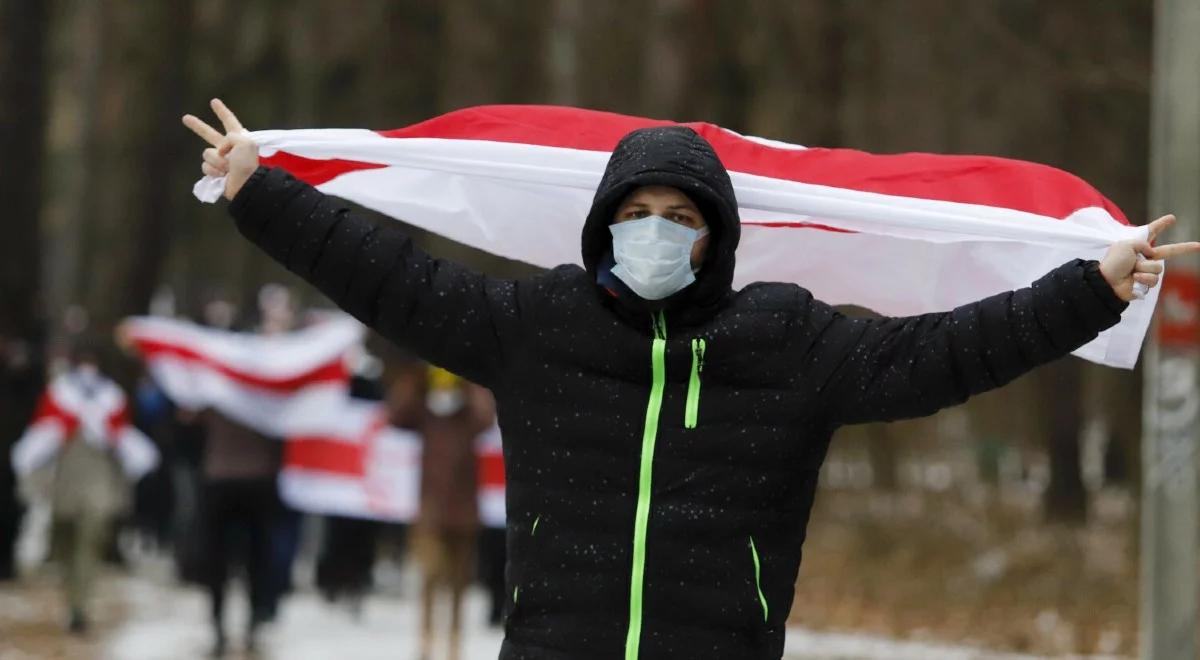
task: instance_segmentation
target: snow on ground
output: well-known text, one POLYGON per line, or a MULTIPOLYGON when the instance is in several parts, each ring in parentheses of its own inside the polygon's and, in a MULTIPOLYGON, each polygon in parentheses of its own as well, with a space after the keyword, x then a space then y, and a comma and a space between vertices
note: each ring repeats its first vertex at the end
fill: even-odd
MULTIPOLYGON (((297 593, 286 601, 279 621, 264 634, 263 650, 256 658, 287 660, 376 660, 415 657, 417 616, 412 579, 405 579, 404 594, 379 595, 368 599, 361 617, 356 619, 346 609, 329 605, 312 592, 297 593)), ((211 641, 206 623, 207 603, 200 590, 180 588, 163 579, 142 577, 126 579, 122 586, 128 602, 129 618, 108 640, 106 657, 112 660, 185 660, 204 657, 211 641)), ((821 633, 795 628, 789 630, 785 660, 865 659, 912 660, 1015 660, 1032 657, 993 653, 971 648, 903 641, 862 635, 821 633)), ((483 591, 473 590, 467 601, 463 660, 492 660, 497 657, 502 638, 501 631, 486 626, 486 603, 483 591)), ((232 648, 240 648, 239 623, 245 618, 244 599, 236 590, 229 614, 232 648)), ((440 646, 435 659, 444 657, 440 646)))
MULTIPOLYGON (((330 605, 311 591, 290 596, 282 607, 279 620, 265 628, 257 658, 285 660, 377 660, 416 657, 417 614, 413 598, 375 597, 367 600, 360 617, 356 618, 344 608, 330 605)), ((200 589, 176 589, 158 582, 132 580, 126 586, 132 607, 129 621, 112 635, 107 645, 107 658, 111 660, 185 660, 204 658, 212 643, 208 620, 207 599, 200 589)), ((474 592, 469 600, 465 619, 467 626, 462 657, 466 660, 497 658, 502 637, 500 631, 486 628, 486 604, 482 593, 474 592)), ((245 611, 244 596, 236 591, 228 609, 227 629, 232 650, 241 649, 245 611)))
MULTIPOLYGON (((15 647, 4 644, 0 633, 0 660, 27 660, 33 657, 99 660, 198 660, 208 657, 211 643, 206 596, 201 589, 176 584, 166 564, 140 564, 136 576, 107 575, 99 600, 103 620, 92 643, 64 642, 48 643, 61 637, 62 624, 56 595, 47 579, 27 581, 24 586, 0 590, 0 630, 26 630, 26 642, 15 647), (41 643, 29 636, 46 638, 41 643)), ((226 627, 230 634, 231 660, 371 660, 415 658, 417 622, 415 602, 416 582, 411 571, 382 576, 380 593, 368 599, 360 616, 353 616, 347 608, 326 603, 310 589, 303 587, 283 604, 279 620, 264 631, 260 652, 252 656, 240 653, 246 609, 244 594, 238 587, 232 588, 226 627)), ((1019 660, 1033 657, 995 653, 967 647, 897 640, 856 634, 820 633, 793 627, 789 630, 784 660, 1019 660)), ((501 631, 486 626, 486 598, 481 590, 472 590, 466 604, 463 660, 495 660, 502 640, 501 631)), ((433 660, 442 660, 446 654, 440 644, 433 660)))

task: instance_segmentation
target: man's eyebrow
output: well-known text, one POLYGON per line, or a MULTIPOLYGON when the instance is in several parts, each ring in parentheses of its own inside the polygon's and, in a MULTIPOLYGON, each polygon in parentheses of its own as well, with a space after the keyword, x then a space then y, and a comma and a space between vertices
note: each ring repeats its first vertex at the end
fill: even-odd
POLYGON ((668 206, 669 211, 670 210, 682 209, 687 210, 699 210, 692 204, 685 203, 683 204, 676 204, 668 206))

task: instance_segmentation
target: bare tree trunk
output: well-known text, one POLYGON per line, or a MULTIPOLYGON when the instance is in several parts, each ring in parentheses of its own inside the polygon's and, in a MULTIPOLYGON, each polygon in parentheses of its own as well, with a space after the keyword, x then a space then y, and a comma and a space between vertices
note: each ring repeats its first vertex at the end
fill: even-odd
POLYGON ((449 110, 467 106, 497 102, 500 85, 493 62, 504 57, 504 47, 495 20, 498 12, 508 11, 507 6, 502 7, 494 0, 483 2, 469 2, 465 0, 451 0, 443 4, 445 14, 440 52, 442 72, 442 86, 440 93, 443 108, 449 110))
POLYGON ((0 151, 6 161, 0 181, 0 197, 5 203, 5 235, 0 244, 0 337, 29 338, 41 332, 43 315, 38 302, 41 295, 39 222, 46 115, 46 54, 48 19, 46 3, 41 0, 5 0, 0 7, 0 151))
POLYGON ((579 62, 580 56, 578 43, 582 26, 583 10, 583 0, 552 0, 551 18, 546 43, 546 54, 548 90, 549 101, 563 105, 576 105, 579 101, 579 62))
POLYGON ((1042 419, 1046 422, 1045 439, 1050 468, 1050 480, 1044 495, 1044 511, 1048 521, 1080 524, 1086 521, 1088 509, 1087 493, 1082 480, 1080 443, 1082 422, 1082 366, 1076 358, 1068 357, 1042 367, 1035 376, 1039 387, 1042 419))
POLYGON ((0 198, 6 203, 5 237, 0 243, 0 581, 14 576, 13 552, 20 512, 14 493, 14 481, 9 464, 9 447, 29 418, 40 389, 42 377, 40 362, 44 332, 44 311, 40 305, 40 199, 46 118, 46 48, 49 25, 48 10, 43 0, 5 0, 0 3, 0 151, 6 164, 0 179, 0 198))
POLYGON ((140 168, 138 191, 129 215, 137 248, 125 273, 124 297, 118 312, 121 316, 146 312, 151 298, 162 279, 175 214, 179 211, 177 188, 171 175, 178 154, 183 152, 187 134, 179 129, 178 116, 186 101, 186 84, 191 40, 192 0, 170 0, 155 4, 157 36, 155 45, 160 55, 149 63, 147 91, 143 104, 132 119, 142 125, 137 135, 141 138, 136 157, 140 168))
POLYGON ((1142 402, 1142 382, 1145 377, 1140 363, 1132 372, 1112 369, 1103 374, 1103 382, 1108 385, 1103 392, 1103 407, 1101 413, 1107 416, 1108 441, 1106 449, 1104 478, 1106 483, 1128 488, 1134 496, 1140 495, 1141 479, 1142 402))
POLYGON ((682 45, 687 39, 685 18, 687 9, 687 0, 654 0, 646 10, 646 33, 655 36, 644 43, 646 57, 642 71, 642 92, 644 112, 651 117, 669 119, 688 119, 679 117, 684 99, 684 84, 687 70, 685 61, 686 53, 682 45))
POLYGON ((96 0, 60 0, 57 4, 55 32, 65 37, 56 40, 56 57, 69 64, 48 76, 53 80, 48 103, 49 125, 63 127, 61 135, 49 135, 47 157, 54 163, 54 194, 44 196, 42 219, 44 298, 51 328, 56 328, 55 319, 68 305, 79 301, 84 248, 90 225, 87 221, 95 191, 95 171, 88 165, 96 160, 96 109, 99 86, 100 64, 103 58, 102 30, 97 29, 102 8, 96 0))

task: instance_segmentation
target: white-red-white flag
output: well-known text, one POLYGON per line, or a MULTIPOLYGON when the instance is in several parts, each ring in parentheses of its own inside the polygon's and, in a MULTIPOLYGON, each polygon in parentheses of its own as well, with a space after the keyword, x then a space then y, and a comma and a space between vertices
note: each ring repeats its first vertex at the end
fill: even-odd
POLYGON ((312 513, 405 522, 415 519, 419 506, 421 440, 417 434, 388 425, 384 404, 346 398, 339 402, 298 409, 292 425, 296 432, 286 438, 283 463, 278 483, 281 496, 291 507, 312 513))
MULTIPOLYGON (((386 407, 380 403, 346 398, 335 406, 305 406, 291 425, 298 431, 286 439, 279 485, 281 497, 293 508, 313 513, 411 523, 419 514, 422 441, 418 433, 388 425, 386 407)), ((478 498, 480 522, 485 526, 505 527, 505 483, 499 429, 495 426, 476 441, 479 470, 478 498)))
POLYGON ((347 353, 362 343, 365 328, 350 316, 340 315, 294 332, 271 336, 232 332, 204 327, 187 321, 157 317, 133 317, 124 322, 125 335, 145 361, 152 377, 172 401, 186 410, 210 408, 261 433, 281 438, 292 434, 296 408, 322 405, 328 400, 336 403, 345 399, 350 375, 346 363, 347 353))
MULTIPOLYGON (((152 376, 169 398, 185 409, 211 408, 254 429, 284 441, 284 459, 278 482, 281 498, 295 509, 313 513, 405 522, 415 520, 419 510, 421 454, 422 442, 417 433, 388 425, 384 404, 349 398, 345 356, 362 342, 364 328, 350 317, 340 316, 294 333, 266 336, 217 330, 174 319, 139 317, 126 320, 125 335, 144 359, 152 376)), ((480 439, 480 506, 483 523, 494 526, 504 525, 504 472, 497 431, 480 439)))
MULTIPOLYGON (((743 224, 735 285, 764 280, 796 282, 831 304, 857 304, 891 316, 939 311, 1025 285, 1072 258, 1099 258, 1114 241, 1147 236, 1144 228, 1130 226, 1120 210, 1084 180, 1052 167, 1004 158, 913 153, 880 155, 845 149, 813 148, 742 135, 709 123, 691 123, 714 147, 733 178, 743 224)), ((611 113, 553 106, 485 106, 456 111, 404 128, 381 131, 357 129, 270 130, 254 132, 264 164, 284 168, 322 190, 491 253, 545 267, 580 261, 580 231, 611 150, 622 136, 636 128, 674 123, 611 113)), ((1127 369, 1135 364, 1160 288, 1128 307, 1121 322, 1075 353, 1082 358, 1127 369)), ((224 184, 207 178, 196 185, 196 196, 216 200, 224 184)))
POLYGON ((127 477, 136 480, 156 467, 160 459, 158 450, 144 434, 130 423, 127 398, 117 384, 102 376, 73 370, 55 377, 42 395, 30 424, 11 449, 11 462, 17 475, 28 475, 53 459, 67 442, 83 442, 112 450, 127 477))

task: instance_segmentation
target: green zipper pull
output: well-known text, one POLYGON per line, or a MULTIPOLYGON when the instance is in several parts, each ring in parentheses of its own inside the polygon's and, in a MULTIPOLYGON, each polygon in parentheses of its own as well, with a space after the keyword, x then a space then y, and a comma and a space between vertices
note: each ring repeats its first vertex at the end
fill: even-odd
POLYGON ((694 338, 692 342, 692 363, 686 401, 685 418, 685 428, 690 429, 696 428, 698 421, 698 414, 701 383, 700 379, 706 347, 706 341, 702 338, 694 338))

